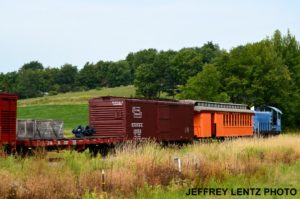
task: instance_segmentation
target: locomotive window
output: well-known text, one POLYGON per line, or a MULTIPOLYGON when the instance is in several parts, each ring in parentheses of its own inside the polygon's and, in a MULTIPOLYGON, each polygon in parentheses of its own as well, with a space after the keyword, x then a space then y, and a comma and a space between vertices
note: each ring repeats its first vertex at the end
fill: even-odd
POLYGON ((272 111, 272 125, 277 125, 277 112, 272 111))

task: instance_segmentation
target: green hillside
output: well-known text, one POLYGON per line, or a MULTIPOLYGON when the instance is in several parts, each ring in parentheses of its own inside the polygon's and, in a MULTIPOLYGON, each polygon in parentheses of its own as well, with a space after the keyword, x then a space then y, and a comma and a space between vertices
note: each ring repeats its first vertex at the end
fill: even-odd
POLYGON ((134 86, 120 86, 122 87, 108 88, 103 88, 99 90, 93 90, 81 92, 72 92, 51 96, 47 96, 29 99, 21 100, 19 100, 18 105, 20 107, 30 106, 37 105, 52 105, 81 104, 87 104, 89 99, 94 97, 103 96, 114 96, 131 97, 135 96, 135 90, 134 86))
POLYGON ((110 95, 111 96, 120 96, 129 97, 135 95, 135 88, 132 86, 127 86, 123 87, 109 88, 104 88, 100 90, 92 90, 84 92, 72 92, 63 94, 59 94, 54 96, 48 96, 37 98, 22 100, 18 100, 18 119, 48 119, 63 120, 64 124, 65 134, 70 136, 71 129, 75 128, 78 124, 84 125, 88 125, 88 100, 94 97, 110 95))
POLYGON ((67 105, 39 105, 33 106, 19 107, 18 110, 18 119, 51 119, 60 120, 64 121, 64 128, 68 131, 71 129, 75 128, 76 126, 80 124, 84 125, 88 124, 88 108, 87 104, 69 104, 67 105))

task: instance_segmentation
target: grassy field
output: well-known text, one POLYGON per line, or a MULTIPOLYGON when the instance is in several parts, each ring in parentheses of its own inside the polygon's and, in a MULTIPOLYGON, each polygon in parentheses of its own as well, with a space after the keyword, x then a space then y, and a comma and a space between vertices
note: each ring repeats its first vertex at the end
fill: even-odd
MULTIPOLYGON (((80 153, 65 151, 55 154, 49 154, 45 156, 37 156, 24 159, 12 156, 0 158, 0 197, 5 198, 108 198, 153 198, 193 198, 185 195, 189 188, 226 188, 230 189, 245 188, 295 188, 300 191, 300 136, 294 135, 283 135, 266 139, 258 139, 254 138, 233 140, 220 143, 203 144, 197 143, 185 146, 179 149, 175 146, 163 148, 154 143, 150 142, 138 147, 131 143, 116 149, 116 152, 103 159, 102 157, 91 158, 87 152, 80 153), (181 159, 182 165, 182 170, 180 173, 174 159, 176 157, 181 159), (103 192, 101 184, 101 175, 102 169, 105 173, 105 183, 103 192), (55 155, 57 161, 50 161, 55 155)), ((242 198, 300 198, 300 192, 293 197, 266 195, 261 197, 255 196, 246 196, 242 198)), ((238 198, 229 194, 225 196, 208 196, 204 198, 238 198)))
POLYGON ((108 88, 104 88, 100 90, 93 90, 82 92, 72 92, 63 94, 59 94, 54 96, 48 96, 37 98, 22 100, 18 100, 18 119, 47 119, 64 120, 64 131, 66 136, 72 136, 71 130, 79 125, 84 125, 84 126, 88 124, 88 100, 94 97, 103 96, 119 96, 128 97, 135 96, 135 88, 132 86, 122 86, 124 87, 108 88))
POLYGON ((70 105, 72 104, 65 105, 38 105, 22 107, 18 107, 18 119, 51 119, 60 120, 64 121, 64 131, 67 136, 68 136, 72 135, 70 133, 72 129, 77 127, 79 124, 84 125, 84 126, 88 124, 88 105, 86 104, 76 104, 70 105))
POLYGON ((108 88, 103 88, 99 90, 93 90, 81 92, 71 92, 63 94, 60 94, 52 96, 46 96, 42 97, 23 100, 19 100, 18 105, 19 107, 23 107, 37 105, 51 105, 80 104, 87 104, 89 99, 94 97, 105 96, 116 96, 127 97, 131 97, 135 96, 135 90, 134 86, 120 86, 122 87, 108 88))

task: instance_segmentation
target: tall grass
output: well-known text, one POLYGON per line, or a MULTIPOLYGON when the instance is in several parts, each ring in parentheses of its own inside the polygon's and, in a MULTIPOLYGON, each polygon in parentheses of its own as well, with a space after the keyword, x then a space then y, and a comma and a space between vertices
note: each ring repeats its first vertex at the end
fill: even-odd
POLYGON ((91 158, 88 152, 80 153, 72 151, 66 151, 58 153, 49 153, 45 157, 36 156, 23 159, 10 156, 0 159, 0 196, 6 198, 96 198, 108 196, 112 198, 183 198, 185 190, 192 187, 225 187, 229 188, 242 187, 294 187, 300 189, 300 136, 292 135, 281 135, 281 136, 264 139, 238 139, 221 143, 214 143, 206 144, 196 143, 179 148, 176 146, 162 147, 155 143, 150 141, 140 145, 133 143, 128 143, 116 148, 115 152, 104 158, 100 157, 91 158), (101 183, 101 171, 105 171, 105 185, 103 191, 101 183), (174 158, 180 158, 182 163, 182 171, 178 172, 178 166, 174 158), (49 158, 55 156, 59 161, 49 161, 49 158))

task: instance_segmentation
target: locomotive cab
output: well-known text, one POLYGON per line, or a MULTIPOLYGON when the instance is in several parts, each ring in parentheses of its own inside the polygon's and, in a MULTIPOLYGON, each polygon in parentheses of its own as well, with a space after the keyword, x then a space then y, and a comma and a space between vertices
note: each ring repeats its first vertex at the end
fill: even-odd
POLYGON ((257 134, 262 134, 266 135, 271 134, 278 134, 282 132, 281 123, 282 111, 275 107, 269 106, 257 106, 251 108, 255 111, 254 120, 254 132, 257 134))

